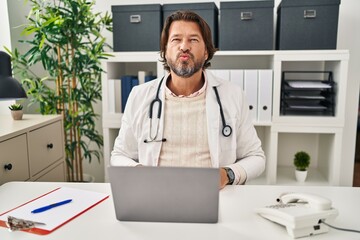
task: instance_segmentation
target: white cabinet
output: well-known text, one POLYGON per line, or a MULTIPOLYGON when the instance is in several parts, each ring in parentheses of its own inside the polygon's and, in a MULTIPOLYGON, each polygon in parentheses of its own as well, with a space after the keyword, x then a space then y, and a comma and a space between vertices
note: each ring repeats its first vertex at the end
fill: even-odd
MULTIPOLYGON (((343 172, 340 165, 346 161, 355 161, 351 159, 343 159, 344 153, 343 144, 346 140, 342 133, 346 123, 345 118, 345 102, 352 98, 346 94, 347 84, 347 77, 349 54, 347 50, 317 50, 315 51, 220 51, 215 54, 211 63, 211 69, 218 70, 225 69, 232 70, 273 69, 272 116, 271 122, 253 121, 262 143, 267 158, 266 169, 264 173, 260 178, 254 180, 249 184, 297 184, 294 174, 293 159, 294 153, 302 149, 310 153, 312 159, 306 185, 340 185, 340 178, 352 177, 353 172, 343 172), (336 84, 335 111, 335 116, 317 116, 281 115, 280 106, 282 71, 331 71, 336 84)), ((121 124, 121 103, 119 78, 126 74, 136 75, 138 71, 152 71, 161 77, 164 73, 162 63, 158 61, 160 58, 157 52, 117 52, 109 59, 103 62, 104 73, 102 77, 103 97, 103 118, 104 152, 105 166, 108 166, 111 151, 121 124)), ((355 140, 356 129, 354 129, 354 135, 346 138, 355 140)), ((105 168, 105 180, 108 177, 105 168)))
POLYGON ((65 181, 65 149, 64 145, 62 117, 58 115, 54 116, 30 115, 24 115, 23 120, 14 121, 10 115, 0 115, 0 184, 11 181, 65 181))

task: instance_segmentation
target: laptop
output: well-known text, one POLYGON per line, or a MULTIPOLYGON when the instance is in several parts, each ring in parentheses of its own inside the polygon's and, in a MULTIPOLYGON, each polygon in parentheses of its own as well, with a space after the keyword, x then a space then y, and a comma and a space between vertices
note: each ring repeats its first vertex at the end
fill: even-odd
POLYGON ((169 222, 198 223, 218 223, 219 196, 219 179, 220 177, 218 168, 199 168, 177 167, 124 167, 112 166, 108 169, 116 216, 116 218, 121 221, 169 222))

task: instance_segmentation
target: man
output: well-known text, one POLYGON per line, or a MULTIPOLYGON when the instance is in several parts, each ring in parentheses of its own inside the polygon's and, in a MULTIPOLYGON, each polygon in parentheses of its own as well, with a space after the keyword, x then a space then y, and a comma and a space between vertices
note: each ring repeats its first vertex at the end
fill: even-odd
POLYGON ((212 42, 211 31, 206 22, 198 15, 189 11, 177 11, 169 16, 166 21, 161 36, 161 55, 164 68, 170 72, 166 76, 136 87, 132 91, 128 99, 119 134, 115 142, 111 158, 111 165, 132 166, 142 165, 153 166, 171 166, 212 167, 219 168, 220 174, 220 189, 229 184, 243 184, 248 180, 259 176, 265 168, 265 157, 258 137, 249 115, 248 105, 241 89, 232 83, 217 78, 205 69, 210 66, 210 62, 216 50, 212 42))

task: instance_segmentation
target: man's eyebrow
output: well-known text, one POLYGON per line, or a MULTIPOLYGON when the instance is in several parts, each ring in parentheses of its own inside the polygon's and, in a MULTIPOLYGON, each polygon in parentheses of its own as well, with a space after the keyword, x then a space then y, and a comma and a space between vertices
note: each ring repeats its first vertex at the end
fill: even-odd
MULTIPOLYGON (((172 34, 168 37, 170 38, 174 37, 178 37, 183 36, 183 34, 177 33, 173 34, 172 34)), ((201 34, 195 33, 193 34, 188 35, 191 37, 196 37, 201 38, 201 34)))

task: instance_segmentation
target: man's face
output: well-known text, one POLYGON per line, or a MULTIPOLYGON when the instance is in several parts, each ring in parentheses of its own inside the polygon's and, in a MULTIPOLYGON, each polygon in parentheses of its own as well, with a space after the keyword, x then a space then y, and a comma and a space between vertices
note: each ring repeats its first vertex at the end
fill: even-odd
POLYGON ((184 21, 174 21, 171 25, 169 29, 169 38, 167 43, 166 54, 167 63, 170 68, 172 72, 181 77, 186 78, 191 77, 195 73, 202 69, 203 66, 208 57, 208 54, 199 27, 196 23, 192 22, 184 21))

